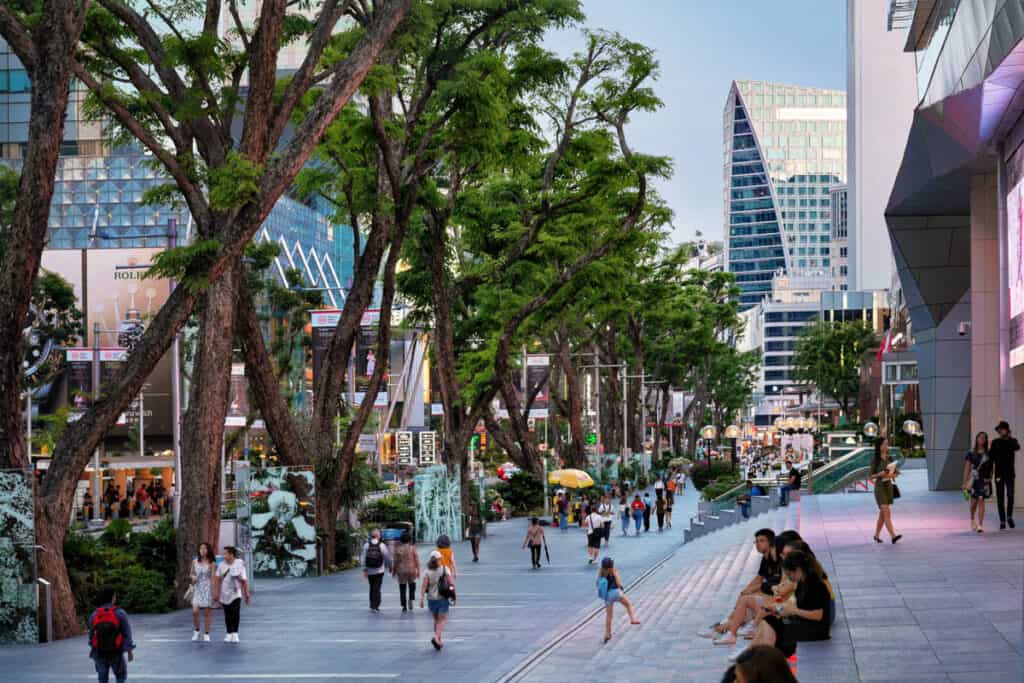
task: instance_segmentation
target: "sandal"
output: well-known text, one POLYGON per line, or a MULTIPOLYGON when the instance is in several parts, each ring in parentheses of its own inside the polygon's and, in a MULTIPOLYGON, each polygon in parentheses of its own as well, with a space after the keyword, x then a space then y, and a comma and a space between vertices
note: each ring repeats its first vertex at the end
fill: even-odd
POLYGON ((881 540, 878 536, 874 536, 873 539, 876 543, 883 543, 882 538, 881 540))
POLYGON ((640 625, 641 622, 637 620, 633 620, 629 623, 631 623, 631 625, 640 625))
POLYGON ((611 640, 611 636, 610 635, 606 635, 604 639, 605 644, 611 640))
POLYGON ((438 643, 435 637, 432 637, 430 641, 434 648, 439 651, 441 649, 442 645, 438 643))

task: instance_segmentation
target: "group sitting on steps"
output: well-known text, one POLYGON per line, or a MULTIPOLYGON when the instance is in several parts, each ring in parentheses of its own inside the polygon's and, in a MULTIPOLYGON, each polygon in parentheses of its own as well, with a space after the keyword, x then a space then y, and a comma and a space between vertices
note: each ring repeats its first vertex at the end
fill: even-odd
POLYGON ((741 591, 731 612, 726 618, 699 632, 698 636, 713 639, 714 645, 733 647, 729 659, 734 661, 748 648, 747 644, 739 644, 741 640, 750 641, 749 646, 772 646, 788 657, 794 655, 799 642, 828 640, 836 614, 835 595, 827 575, 811 549, 795 530, 787 530, 777 535, 770 529, 760 529, 755 534, 755 545, 762 558, 756 575, 741 591))

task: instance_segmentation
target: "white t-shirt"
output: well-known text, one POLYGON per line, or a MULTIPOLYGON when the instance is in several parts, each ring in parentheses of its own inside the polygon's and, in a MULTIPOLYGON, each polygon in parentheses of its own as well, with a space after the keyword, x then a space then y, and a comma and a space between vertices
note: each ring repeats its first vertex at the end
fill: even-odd
POLYGON ((603 528, 604 518, 599 514, 595 512, 589 514, 585 521, 586 526, 593 530, 599 530, 603 528))
POLYGON ((612 521, 613 509, 611 503, 602 503, 598 507, 598 511, 602 516, 604 522, 612 521))
POLYGON ((654 485, 654 489, 656 490, 660 490, 664 489, 664 483, 661 478, 658 478, 655 483, 654 485))
POLYGON ((229 604, 236 599, 243 597, 242 590, 242 582, 248 580, 244 563, 240 558, 236 558, 229 566, 227 562, 221 562, 217 567, 217 574, 220 579, 220 592, 219 601, 223 604, 229 604))

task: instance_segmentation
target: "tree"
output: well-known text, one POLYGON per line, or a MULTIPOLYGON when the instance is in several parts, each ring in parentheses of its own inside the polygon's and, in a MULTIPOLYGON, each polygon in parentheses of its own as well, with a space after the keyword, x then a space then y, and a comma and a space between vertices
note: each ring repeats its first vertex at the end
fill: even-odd
POLYGON ((715 425, 721 430, 734 419, 735 415, 749 403, 757 378, 757 372, 760 362, 760 355, 758 351, 739 352, 733 344, 722 344, 715 352, 711 362, 711 377, 707 387, 709 402, 715 425))
POLYGON ((73 71, 73 57, 89 6, 89 0, 9 0, 0 5, 0 33, 29 73, 32 84, 28 143, 9 220, 4 221, 4 246, 0 260, 0 347, 0 447, 0 468, 23 468, 29 466, 21 422, 24 345, 22 336, 36 291, 36 281, 49 222, 49 214, 73 71))
MULTIPOLYGON (((76 483, 92 452, 134 396, 202 298, 195 374, 203 380, 194 383, 183 435, 177 590, 186 588, 190 554, 198 540, 216 541, 219 530, 219 458, 231 357, 231 336, 221 332, 233 322, 243 250, 282 193, 286 191, 327 127, 354 94, 408 10, 412 0, 382 0, 374 5, 325 0, 311 18, 287 0, 265 1, 255 28, 241 25, 234 2, 186 3, 152 0, 143 13, 121 0, 97 0, 95 8, 83 17, 82 41, 87 45, 66 66, 90 93, 93 110, 109 124, 115 145, 132 141, 153 155, 173 183, 147 197, 152 201, 181 201, 189 208, 197 235, 196 243, 164 252, 152 273, 176 278, 180 284, 154 318, 107 393, 63 433, 37 493, 37 541, 49 550, 40 555, 40 573, 53 583, 56 636, 63 637, 78 631, 61 549, 76 483), (277 79, 277 56, 284 42, 306 40, 309 48, 300 68, 285 78, 277 79), (217 32, 222 10, 230 11, 236 26, 231 40, 222 40, 217 32), (366 23, 338 33, 336 28, 346 11, 368 18, 366 23), (299 117, 297 104, 312 101, 299 117)), ((41 24, 27 2, 22 12, 0 13, 6 34, 74 36, 72 19, 60 11, 41 24)), ((53 186, 53 165, 41 172, 21 181, 53 186)), ((41 231, 48 222, 36 216, 31 225, 41 231)), ((49 200, 33 202, 37 212, 49 206, 49 200)), ((58 130, 63 121, 63 110, 50 127, 58 130)), ((29 243, 41 245, 42 235, 29 235, 29 243)), ((29 68, 38 62, 24 49, 29 68)), ((50 148, 39 144, 40 155, 50 148)))
POLYGON ((863 321, 850 321, 837 323, 826 321, 818 321, 802 330, 793 356, 794 378, 799 382, 817 387, 818 391, 834 399, 840 405, 842 415, 848 415, 851 403, 855 401, 860 389, 860 367, 863 356, 878 345, 878 340, 873 330, 863 321))

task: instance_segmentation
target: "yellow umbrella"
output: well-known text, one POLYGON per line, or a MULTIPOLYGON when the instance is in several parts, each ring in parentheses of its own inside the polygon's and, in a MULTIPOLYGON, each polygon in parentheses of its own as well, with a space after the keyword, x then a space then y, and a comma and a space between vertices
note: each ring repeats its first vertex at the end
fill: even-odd
POLYGON ((547 481, 551 484, 558 485, 569 488, 585 488, 593 486, 594 482, 590 475, 584 471, 576 469, 562 469, 549 472, 547 481))

